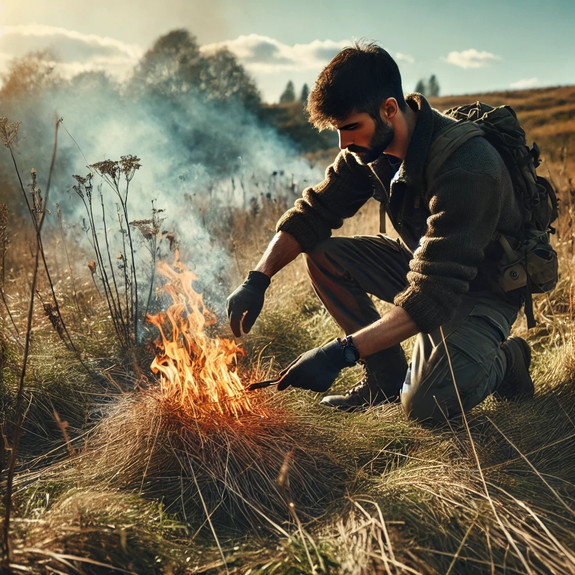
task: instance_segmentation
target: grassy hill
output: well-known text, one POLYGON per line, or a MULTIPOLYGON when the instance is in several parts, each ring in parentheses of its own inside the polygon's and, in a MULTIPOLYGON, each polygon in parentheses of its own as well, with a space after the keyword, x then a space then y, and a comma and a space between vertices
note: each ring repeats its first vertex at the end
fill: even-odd
MULTIPOLYGON (((575 85, 537 89, 469 94, 431 98, 430 103, 436 109, 443 111, 452 107, 471 103, 479 100, 493 106, 510 105, 516 112, 526 133, 528 145, 535 140, 543 152, 543 157, 553 164, 565 163, 572 173, 574 167, 572 151, 575 147, 575 85)), ((287 107, 276 113, 276 125, 300 143, 302 149, 313 155, 320 156, 324 163, 329 161, 337 151, 337 141, 326 136, 320 145, 315 142, 308 148, 305 144, 311 136, 298 140, 298 130, 304 131, 305 118, 301 111, 301 106, 287 107), (300 128, 290 131, 290 126, 296 125, 300 128)))
POLYGON ((563 159, 572 161, 570 151, 575 147, 575 86, 564 86, 547 88, 468 95, 449 96, 430 100, 433 107, 442 110, 455 106, 479 100, 494 106, 503 105, 509 105, 514 108, 525 130, 528 142, 536 141, 541 149, 546 151, 552 161, 557 162, 563 159))
MULTIPOLYGON (((399 405, 381 406, 359 414, 334 413, 318 406, 320 395, 294 390, 245 392, 243 384, 272 376, 302 352, 337 335, 338 329, 313 294, 299 260, 274 278, 261 316, 239 351, 222 316, 216 317, 191 293, 198 284, 175 258, 176 237, 162 227, 160 214, 136 223, 118 209, 125 251, 119 255, 107 248, 114 226, 102 226, 100 211, 93 211, 91 247, 81 240, 81 222, 36 233, 30 221, 17 221, 0 205, 0 459, 2 494, 0 545, 3 573, 133 574, 434 574, 570 574, 575 572, 575 351, 574 347, 572 199, 575 87, 440 98, 431 103, 441 109, 479 99, 492 104, 509 103, 517 110, 529 136, 540 144, 563 203, 555 241, 561 260, 561 279, 556 291, 535 298, 536 328, 528 331, 522 316, 513 332, 528 339, 534 351, 532 373, 537 388, 534 400, 510 404, 489 398, 463 420, 434 430, 406 420, 399 405), (176 334, 174 345, 152 343, 160 331, 150 323, 142 324, 135 338, 129 227, 139 256, 148 252, 167 262, 162 273, 154 267, 136 271, 141 285, 156 277, 155 289, 149 291, 149 313, 166 312, 172 297, 177 305, 170 316, 156 316, 166 335, 176 334), (182 386, 162 378, 155 357, 166 357, 168 348, 186 366, 191 355, 205 368, 208 349, 216 356, 237 357, 237 380, 233 362, 197 373, 182 386), (227 396, 218 386, 229 378, 227 396)), ((217 279, 228 293, 256 262, 286 204, 272 200, 252 210, 194 204, 196 198, 184 198, 181 209, 199 212, 210 234, 193 246, 180 245, 181 263, 194 250, 213 254, 220 244, 229 249, 230 263, 217 279)), ((346 233, 365 232, 375 222, 376 207, 370 203, 345 229, 346 233)), ((347 370, 333 389, 345 389, 357 379, 359 371, 347 370)), ((116 173, 113 165, 99 165, 101 171, 122 176, 131 169, 124 162, 116 173)), ((37 225, 46 211, 37 195, 32 211, 37 225)), ((90 181, 77 181, 77 194, 91 195, 90 181)))

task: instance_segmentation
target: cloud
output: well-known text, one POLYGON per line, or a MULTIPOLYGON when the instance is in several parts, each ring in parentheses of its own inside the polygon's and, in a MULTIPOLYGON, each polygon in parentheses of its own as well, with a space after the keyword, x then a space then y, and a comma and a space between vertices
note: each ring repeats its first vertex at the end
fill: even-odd
POLYGON ((539 82, 537 77, 530 78, 524 78, 510 84, 511 89, 525 89, 532 88, 538 85, 539 82))
POLYGON ((414 57, 410 55, 397 52, 395 56, 396 61, 401 62, 403 62, 409 64, 413 64, 415 61, 414 57))
POLYGON ((491 61, 501 60, 501 57, 486 51, 479 51, 475 49, 470 49, 462 51, 453 51, 449 53, 445 59, 446 62, 465 69, 474 69, 487 66, 491 61))
POLYGON ((121 76, 127 73, 139 59, 143 52, 139 46, 122 42, 108 37, 104 37, 93 34, 84 34, 63 28, 36 24, 15 26, 0 27, 0 62, 6 62, 15 57, 21 56, 30 52, 49 50, 58 63, 63 75, 69 75, 79 70, 97 69, 106 71, 115 76, 121 76))
POLYGON ((225 47, 235 54, 239 61, 253 74, 278 74, 288 71, 318 70, 325 66, 344 46, 349 45, 349 41, 316 40, 306 44, 287 45, 269 37, 255 34, 240 36, 234 40, 210 44, 203 46, 202 50, 209 52, 225 47))

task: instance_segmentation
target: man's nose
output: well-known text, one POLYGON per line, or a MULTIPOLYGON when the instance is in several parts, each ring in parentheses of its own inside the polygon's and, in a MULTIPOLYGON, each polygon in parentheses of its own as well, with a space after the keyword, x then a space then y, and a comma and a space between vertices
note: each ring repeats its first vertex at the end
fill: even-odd
POLYGON ((340 150, 347 148, 351 143, 352 145, 353 141, 349 134, 345 132, 339 131, 338 132, 339 142, 339 146, 340 150))

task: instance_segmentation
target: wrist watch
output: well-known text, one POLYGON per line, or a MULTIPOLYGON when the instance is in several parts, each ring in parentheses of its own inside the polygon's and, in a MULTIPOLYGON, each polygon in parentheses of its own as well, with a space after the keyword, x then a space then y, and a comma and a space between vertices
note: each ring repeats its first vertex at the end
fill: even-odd
POLYGON ((345 359, 350 365, 354 365, 360 359, 360 355, 354 343, 351 335, 337 339, 342 347, 342 351, 345 359))

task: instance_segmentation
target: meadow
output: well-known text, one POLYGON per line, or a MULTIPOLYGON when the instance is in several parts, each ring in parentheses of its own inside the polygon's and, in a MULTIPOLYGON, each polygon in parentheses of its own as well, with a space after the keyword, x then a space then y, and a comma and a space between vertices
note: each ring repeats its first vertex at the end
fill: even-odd
MULTIPOLYGON (((184 235, 165 226, 161 195, 146 217, 135 220, 131 212, 140 173, 147 165, 136 156, 91 159, 89 176, 75 176, 70 192, 79 211, 47 202, 51 167, 40 185, 29 165, 19 167, 14 123, 2 123, 2 163, 13 172, 9 183, 4 176, 0 209, 0 458, 2 493, 1 569, 3 573, 260 574, 569 574, 575 571, 575 400, 573 197, 575 130, 575 87, 439 98, 431 103, 441 109, 477 99, 514 106, 530 140, 538 143, 545 159, 539 171, 553 181, 562 203, 553 241, 560 257, 560 282, 553 292, 534 297, 536 327, 529 330, 522 315, 512 331, 528 340, 533 349, 534 399, 516 404, 487 399, 462 420, 433 429, 407 420, 398 405, 379 406, 358 414, 334 412, 318 406, 320 395, 301 391, 245 390, 247 383, 272 376, 300 353, 339 335, 338 328, 316 299, 299 259, 273 279, 262 314, 250 335, 234 340, 225 318, 223 300, 253 267, 274 231, 275 221, 299 193, 288 174, 220 179, 206 195, 190 194, 182 197, 178 208, 202 225, 202 234, 184 235), (200 272, 217 259, 219 263, 207 279, 200 272), (26 198, 24 210, 13 209, 16 197, 26 198), (241 201, 215 201, 235 194, 241 201)), ((378 232, 378 205, 372 200, 338 234, 378 232)), ((359 376, 356 368, 343 373, 333 389, 344 390, 359 376)), ((333 150, 313 157, 313 163, 323 167, 333 150)), ((57 146, 45 162, 57 166, 57 146)))

